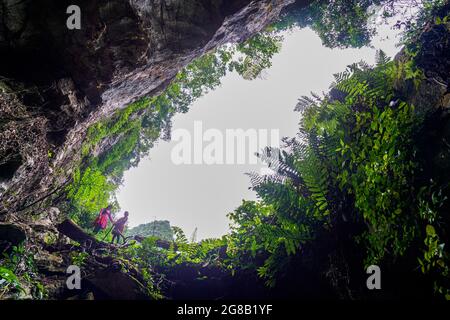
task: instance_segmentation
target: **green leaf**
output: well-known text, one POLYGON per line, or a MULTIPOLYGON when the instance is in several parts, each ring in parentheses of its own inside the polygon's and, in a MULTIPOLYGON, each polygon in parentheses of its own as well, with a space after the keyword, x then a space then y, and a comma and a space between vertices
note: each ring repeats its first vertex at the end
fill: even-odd
POLYGON ((436 234, 435 229, 432 225, 427 225, 426 228, 426 234, 431 236, 436 234))

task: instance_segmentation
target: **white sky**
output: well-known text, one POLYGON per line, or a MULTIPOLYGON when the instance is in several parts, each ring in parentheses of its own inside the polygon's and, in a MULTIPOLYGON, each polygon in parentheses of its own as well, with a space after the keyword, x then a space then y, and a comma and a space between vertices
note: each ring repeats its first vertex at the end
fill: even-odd
MULTIPOLYGON (((281 52, 272 59, 273 65, 265 74, 264 80, 258 79, 251 81, 244 80, 235 74, 229 74, 223 78, 221 87, 201 98, 193 104, 187 114, 176 115, 173 120, 173 129, 181 128, 189 130, 193 136, 194 121, 202 121, 204 130, 215 127, 225 133, 225 129, 280 129, 280 137, 296 135, 300 115, 293 110, 298 98, 313 91, 319 93, 326 91, 333 80, 333 74, 344 70, 347 65, 363 60, 373 65, 376 48, 382 48, 392 58, 399 50, 395 45, 396 32, 384 26, 378 31, 384 39, 377 37, 373 42, 374 48, 350 49, 329 49, 322 46, 321 41, 315 33, 309 29, 295 30, 286 34, 281 52)), ((149 156, 141 161, 138 167, 125 172, 124 183, 117 195, 121 208, 130 212, 130 227, 155 220, 169 220, 171 224, 181 227, 189 237, 198 226, 198 240, 213 237, 219 237, 228 232, 229 222, 226 215, 240 205, 243 199, 256 199, 255 194, 247 188, 250 186, 249 178, 244 173, 260 169, 257 165, 174 165, 171 160, 171 151, 176 143, 160 141, 151 151, 149 156)))

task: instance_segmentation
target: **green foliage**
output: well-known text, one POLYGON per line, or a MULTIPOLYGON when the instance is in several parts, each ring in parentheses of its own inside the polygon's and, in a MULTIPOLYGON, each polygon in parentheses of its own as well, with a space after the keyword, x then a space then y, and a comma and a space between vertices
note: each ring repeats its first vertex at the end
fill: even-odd
POLYGON ((22 245, 12 247, 12 251, 9 253, 4 252, 3 256, 0 260, 0 299, 5 293, 9 292, 14 294, 18 297, 28 294, 29 292, 34 299, 44 299, 46 294, 44 287, 37 277, 38 273, 35 264, 33 255, 22 245), (28 291, 25 289, 27 288, 31 289, 28 291))
POLYGON ((205 265, 213 263, 217 263, 221 266, 222 261, 219 261, 219 250, 227 245, 225 239, 207 239, 200 242, 189 242, 185 234, 181 228, 177 227, 172 227, 175 240, 167 252, 167 266, 171 266, 176 265, 189 263, 190 264, 201 264, 205 265))
POLYGON ((132 261, 137 263, 148 268, 153 268, 156 266, 162 266, 167 265, 168 261, 167 255, 165 251, 157 246, 157 242, 158 238, 154 237, 147 237, 140 244, 136 244, 128 248, 126 252, 128 256, 132 257, 132 261))
MULTIPOLYGON (((122 255, 130 260, 144 276, 150 293, 158 295, 164 272, 179 264, 214 264, 233 270, 251 269, 266 280, 267 286, 275 286, 278 279, 295 255, 301 255, 304 247, 312 244, 319 235, 333 232, 337 221, 344 216, 363 230, 353 235, 362 250, 366 251, 366 264, 383 263, 407 254, 418 241, 425 245, 417 258, 422 272, 434 275, 436 291, 448 296, 448 252, 445 247, 445 226, 442 222, 442 212, 447 198, 426 179, 420 177, 424 164, 417 158, 418 146, 414 137, 420 130, 423 119, 412 106, 397 96, 396 88, 399 82, 410 81, 418 88, 424 76, 413 60, 416 51, 409 52, 409 60, 393 63, 381 50, 376 57, 376 66, 370 66, 363 62, 353 64, 343 72, 336 75, 330 93, 323 98, 316 95, 299 99, 296 110, 302 112, 298 137, 285 140, 282 149, 267 148, 258 155, 274 172, 268 175, 250 174, 252 187, 258 196, 258 201, 246 201, 228 216, 232 222, 230 236, 190 243, 181 228, 173 227, 168 249, 160 248, 157 237, 149 236, 140 244, 135 244, 123 250, 122 255)), ((84 159, 80 169, 75 171, 72 185, 67 188, 68 197, 75 216, 84 225, 112 200, 114 192, 121 182, 124 171, 138 163, 160 136, 170 138, 171 117, 178 112, 186 112, 194 100, 220 85, 220 80, 227 72, 235 71, 246 79, 254 79, 270 66, 270 60, 280 49, 280 38, 270 29, 242 44, 223 47, 196 60, 180 72, 163 93, 156 97, 143 99, 120 111, 110 119, 98 123, 90 128, 83 149, 84 159), (88 158, 95 151, 96 157, 88 158)), ((296 23, 310 25, 320 34, 325 44, 331 47, 359 47, 368 43, 374 31, 368 24, 371 14, 368 10, 372 4, 385 4, 390 1, 338 1, 318 1, 306 11, 302 10, 296 23)))
POLYGON ((155 237, 164 240, 169 241, 173 241, 173 232, 169 221, 154 221, 149 223, 140 225, 131 229, 126 231, 126 236, 135 236, 137 235, 145 237, 155 237))
POLYGON ((72 251, 70 254, 71 264, 80 267, 80 268, 84 266, 89 256, 90 255, 86 252, 82 252, 72 251))
POLYGON ((238 59, 230 62, 230 69, 233 70, 233 69, 245 79, 250 80, 257 78, 263 70, 272 67, 271 58, 280 51, 282 37, 272 32, 267 32, 258 34, 242 44, 238 44, 236 49, 238 53, 238 59))
POLYGON ((247 79, 252 79, 256 77, 266 68, 270 67, 273 55, 279 51, 281 38, 273 33, 268 31, 257 35, 242 44, 227 45, 197 59, 180 71, 170 85, 160 95, 139 100, 119 111, 109 119, 97 122, 88 129, 87 135, 82 147, 82 160, 78 168, 74 170, 72 183, 66 188, 67 198, 67 210, 72 218, 82 226, 88 228, 100 209, 106 207, 108 203, 114 202, 114 193, 122 182, 124 172, 139 163, 140 159, 145 156, 159 138, 170 139, 171 119, 176 113, 187 112, 190 105, 197 99, 209 91, 214 89, 220 85, 221 78, 229 71, 235 71, 247 79), (93 153, 98 155, 91 158, 93 153))
POLYGON ((199 242, 189 242, 182 229, 178 227, 172 227, 174 236, 174 240, 170 242, 170 248, 163 248, 158 245, 159 238, 150 236, 145 238, 140 244, 136 244, 127 249, 126 252, 133 260, 146 265, 150 268, 157 269, 162 273, 169 268, 176 265, 188 263, 195 264, 206 264, 218 262, 220 249, 225 247, 227 243, 226 238, 218 239, 206 239, 199 242))
POLYGON ((228 217, 234 222, 228 244, 228 252, 232 260, 233 268, 250 268, 266 279, 268 285, 273 286, 294 254, 301 254, 303 246, 313 243, 317 235, 335 229, 335 221, 343 216, 362 226, 362 232, 354 234, 354 238, 367 253, 366 264, 378 264, 388 260, 392 261, 417 247, 417 240, 422 238, 425 244, 423 257, 418 257, 423 272, 432 273, 436 280, 435 289, 441 293, 448 296, 448 253, 435 226, 439 225, 443 234, 442 212, 446 197, 442 192, 433 190, 422 181, 430 181, 420 176, 424 165, 417 157, 418 147, 415 137, 421 130, 424 116, 415 112, 413 107, 395 96, 395 86, 400 78, 414 82, 422 80, 422 72, 416 69, 413 62, 390 62, 383 52, 377 52, 377 66, 371 67, 363 62, 349 66, 345 72, 335 75, 336 80, 329 94, 322 98, 315 95, 301 98, 296 108, 302 115, 298 137, 284 140, 283 150, 267 149, 258 156, 274 171, 268 175, 250 174, 253 187, 259 197, 259 201, 246 201, 228 217))
POLYGON ((312 237, 312 230, 308 222, 298 223, 296 219, 309 220, 304 216, 306 207, 302 201, 295 201, 292 197, 299 198, 289 190, 284 190, 284 198, 279 197, 274 205, 266 205, 265 202, 244 201, 242 205, 233 212, 228 215, 233 223, 227 245, 227 253, 230 258, 230 265, 234 270, 243 269, 258 269, 259 274, 265 278, 268 286, 275 286, 276 274, 283 269, 292 254, 296 253, 299 249, 300 245, 312 237), (269 257, 261 264, 255 258, 265 253, 270 253, 269 257), (282 210, 289 206, 288 213, 282 210))
POLYGON ((172 241, 169 248, 161 248, 157 243, 161 240, 156 237, 147 237, 140 243, 133 244, 119 251, 119 255, 128 262, 132 264, 142 275, 146 283, 149 295, 156 299, 163 298, 161 292, 164 288, 166 283, 165 274, 170 271, 174 266, 187 264, 196 265, 203 267, 213 264, 220 267, 226 268, 224 262, 220 257, 220 253, 226 245, 226 239, 210 239, 204 240, 199 243, 189 243, 183 231, 179 228, 173 227, 176 240, 172 241))
POLYGON ((417 0, 412 3, 407 1, 395 0, 315 0, 307 7, 303 1, 297 1, 284 12, 274 27, 278 30, 284 30, 296 27, 309 27, 317 33, 325 46, 332 48, 360 47, 370 45, 370 41, 376 33, 376 17, 381 18, 384 23, 386 19, 394 16, 398 17, 396 27, 402 29, 404 43, 413 44, 413 40, 423 29, 426 23, 436 18, 441 24, 445 18, 436 15, 442 7, 446 4, 447 0, 417 0), (411 10, 411 5, 418 9, 418 14, 411 10))
POLYGON ((161 299, 162 297, 160 284, 164 279, 164 275, 155 272, 155 266, 157 265, 166 263, 165 256, 161 253, 156 245, 157 238, 152 237, 148 237, 140 244, 135 243, 123 248, 119 249, 117 253, 117 257, 121 262, 122 270, 131 274, 135 274, 136 271, 139 272, 140 278, 139 280, 145 288, 147 294, 155 300, 161 299))
POLYGON ((7 287, 9 285, 10 285, 16 289, 23 290, 18 279, 18 278, 11 269, 3 267, 0 267, 0 290, 7 287))
POLYGON ((442 10, 448 4, 448 0, 420 0, 421 5, 421 9, 418 13, 416 19, 406 22, 402 24, 405 28, 402 38, 402 42, 407 46, 409 52, 414 53, 420 51, 421 43, 417 39, 423 31, 426 25, 433 21, 436 24, 448 23, 449 18, 442 14, 442 10))
POLYGON ((106 177, 97 169, 89 167, 81 174, 79 169, 76 170, 73 176, 73 182, 67 189, 67 196, 69 200, 72 200, 72 204, 89 212, 96 212, 102 208, 106 207, 108 205, 109 197, 109 192, 113 190, 112 185, 108 182, 106 177))
POLYGON ((375 32, 375 28, 369 25, 368 20, 373 13, 368 11, 369 6, 378 1, 342 0, 340 1, 323 1, 319 4, 319 8, 313 11, 321 13, 312 17, 313 20, 312 29, 316 31, 322 39, 325 46, 333 48, 336 47, 360 47, 369 43, 371 38, 375 32))
POLYGON ((340 47, 361 47, 369 44, 371 39, 375 33, 375 25, 370 22, 370 18, 375 14, 374 6, 393 1, 373 0, 336 0, 332 1, 324 0, 317 0, 307 7, 300 1, 295 4, 282 16, 281 21, 275 26, 279 29, 287 29, 295 26, 304 27, 308 26, 318 33, 324 45, 331 48, 340 47))
POLYGON ((449 275, 450 277, 450 255, 446 249, 443 235, 446 233, 441 213, 448 198, 443 193, 442 189, 435 190, 435 186, 430 187, 422 187, 419 192, 419 214, 421 218, 425 223, 425 240, 424 238, 425 249, 423 253, 423 257, 418 258, 421 271, 425 274, 431 274, 435 277, 434 284, 435 291, 444 296, 449 300, 450 292, 449 275))
POLYGON ((341 167, 336 179, 340 189, 355 198, 355 207, 369 224, 370 228, 363 237, 368 243, 369 258, 367 263, 378 263, 388 251, 395 256, 403 254, 411 241, 415 238, 417 230, 408 213, 410 204, 409 200, 417 166, 412 138, 415 122, 420 123, 414 112, 414 108, 399 100, 391 107, 393 96, 393 86, 399 65, 388 62, 384 53, 377 53, 377 67, 372 70, 364 66, 356 65, 350 66, 347 72, 336 76, 336 88, 346 94, 344 101, 335 101, 327 102, 331 108, 346 106, 349 111, 356 111, 352 116, 348 115, 340 120, 342 127, 351 129, 323 132, 329 135, 338 135, 340 146, 335 150, 339 153, 336 161, 341 167))
POLYGON ((369 243, 369 263, 378 263, 387 251, 392 250, 394 255, 402 255, 416 234, 416 228, 410 219, 409 209, 410 203, 404 200, 409 199, 410 189, 417 165, 414 159, 414 148, 411 148, 411 128, 415 120, 413 109, 402 101, 396 109, 388 108, 381 110, 374 106, 367 112, 358 113, 354 123, 357 134, 350 138, 344 137, 342 147, 337 150, 341 152, 340 160, 343 164, 343 171, 338 177, 338 181, 342 189, 355 196, 355 206, 372 228, 365 235, 369 243))

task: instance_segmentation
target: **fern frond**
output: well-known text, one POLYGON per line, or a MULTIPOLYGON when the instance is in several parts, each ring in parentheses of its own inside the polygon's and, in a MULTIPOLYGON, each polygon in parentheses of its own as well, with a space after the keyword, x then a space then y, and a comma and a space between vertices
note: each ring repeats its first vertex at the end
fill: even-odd
POLYGON ((377 50, 375 58, 377 68, 378 67, 383 66, 387 64, 390 60, 390 56, 389 58, 384 51, 380 49, 381 50, 377 50))

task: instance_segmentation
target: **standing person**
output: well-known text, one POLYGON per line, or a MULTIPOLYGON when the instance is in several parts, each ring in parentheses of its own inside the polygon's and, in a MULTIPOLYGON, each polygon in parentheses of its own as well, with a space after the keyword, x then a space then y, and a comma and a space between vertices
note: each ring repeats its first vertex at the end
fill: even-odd
POLYGON ((125 238, 123 234, 124 229, 126 224, 127 224, 128 219, 128 215, 129 215, 128 211, 125 211, 124 213, 124 217, 121 218, 114 223, 114 227, 112 233, 113 235, 111 243, 115 243, 114 242, 117 238, 117 243, 121 242, 120 241, 120 237, 122 237, 124 242, 125 242, 125 238))
POLYGON ((108 205, 108 207, 106 208, 101 209, 99 214, 95 220, 94 223, 94 233, 98 233, 102 230, 106 229, 108 222, 108 218, 113 224, 114 222, 114 221, 111 216, 112 205, 108 205))

